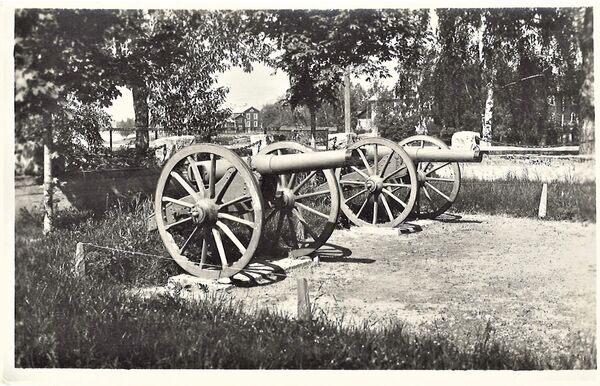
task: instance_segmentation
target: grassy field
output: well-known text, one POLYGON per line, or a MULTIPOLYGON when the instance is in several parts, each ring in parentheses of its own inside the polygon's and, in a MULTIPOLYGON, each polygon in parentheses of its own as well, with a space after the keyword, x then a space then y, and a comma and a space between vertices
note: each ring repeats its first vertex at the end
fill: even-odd
POLYGON ((80 279, 72 274, 72 258, 78 241, 161 255, 165 255, 158 236, 146 232, 145 220, 150 207, 139 203, 126 208, 115 208, 102 217, 91 217, 84 213, 62 212, 57 222, 57 231, 49 236, 41 237, 41 217, 25 211, 20 212, 16 220, 15 330, 15 366, 21 367, 130 368, 276 368, 327 369, 501 369, 596 368, 596 350, 593 346, 575 347, 570 354, 556 357, 540 357, 538 353, 504 346, 490 337, 489 329, 483 321, 476 344, 471 348, 460 348, 449 338, 435 331, 419 335, 407 331, 400 321, 372 330, 367 325, 350 327, 322 315, 311 323, 304 323, 270 311, 248 312, 243 303, 235 303, 223 297, 215 297, 192 304, 173 294, 146 299, 130 295, 128 290, 146 285, 163 285, 168 277, 181 272, 172 260, 96 251, 89 256, 88 275, 80 279))
MULTIPOLYGON (((472 213, 505 214, 517 217, 537 217, 542 187, 542 182, 510 178, 494 181, 487 181, 463 179, 458 199, 449 211, 472 213)), ((548 184, 547 209, 547 219, 552 220, 587 221, 596 222, 596 189, 595 182, 576 183, 566 182, 552 182, 548 184)))

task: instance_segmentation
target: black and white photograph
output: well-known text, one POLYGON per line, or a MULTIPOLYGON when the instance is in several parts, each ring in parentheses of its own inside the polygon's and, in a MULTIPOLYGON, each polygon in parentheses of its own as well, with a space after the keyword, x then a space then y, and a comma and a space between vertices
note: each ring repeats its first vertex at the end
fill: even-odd
POLYGON ((104 384, 170 384, 183 374, 191 382, 302 384, 320 379, 330 383, 383 383, 394 380, 412 384, 445 384, 465 377, 475 384, 595 384, 597 380, 596 168, 594 82, 594 10, 591 4, 428 4, 332 2, 286 3, 145 4, 9 3, 1 6, 3 23, 2 112, 6 134, 2 179, 5 246, 3 269, 2 382, 9 384, 82 384, 82 370, 93 370, 93 381, 104 384))

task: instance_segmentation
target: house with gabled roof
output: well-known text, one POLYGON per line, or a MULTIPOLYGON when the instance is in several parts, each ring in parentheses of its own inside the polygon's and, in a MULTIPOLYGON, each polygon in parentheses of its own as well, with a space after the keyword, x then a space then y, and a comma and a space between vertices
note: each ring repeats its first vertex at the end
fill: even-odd
POLYGON ((230 119, 226 123, 226 128, 229 130, 234 130, 237 132, 249 132, 262 130, 262 118, 260 112, 261 111, 254 107, 249 107, 241 112, 237 112, 233 113, 230 119))

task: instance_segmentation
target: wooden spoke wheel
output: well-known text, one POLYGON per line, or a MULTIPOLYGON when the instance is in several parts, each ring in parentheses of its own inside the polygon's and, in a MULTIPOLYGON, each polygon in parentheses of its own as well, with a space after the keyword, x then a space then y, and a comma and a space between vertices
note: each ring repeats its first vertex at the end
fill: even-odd
POLYGON ((407 218, 414 206, 417 194, 417 174, 412 161, 405 151, 397 144, 392 141, 381 138, 369 138, 356 142, 347 148, 353 152, 352 158, 359 160, 353 165, 341 168, 336 170, 341 194, 341 207, 343 212, 355 225, 366 226, 395 227, 407 218))
MULTIPOLYGON (((460 168, 458 162, 418 162, 416 166, 418 178, 418 194, 414 212, 419 218, 434 218, 447 211, 457 198, 460 187, 460 168)), ((422 135, 418 135, 407 138, 399 143, 400 146, 431 147, 441 149, 448 149, 448 146, 442 141, 433 137, 422 135)))
POLYGON ((247 265, 253 256, 258 245, 262 230, 263 218, 263 206, 262 195, 255 177, 245 162, 233 152, 220 146, 209 144, 199 144, 184 148, 172 156, 163 168, 157 185, 155 197, 155 214, 157 227, 162 240, 169 253, 182 268, 191 274, 199 277, 214 279, 233 276, 247 265), (221 177, 216 173, 218 165, 230 165, 221 177))
MULTIPOLYGON (((265 214, 265 247, 286 251, 290 255, 295 257, 308 255, 316 250, 328 240, 335 227, 339 212, 340 197, 335 176, 332 170, 319 170, 308 172, 302 172, 272 176, 270 181, 263 179, 263 185, 271 184, 270 194, 263 190, 267 208, 265 214)), ((258 154, 276 154, 313 153, 313 149, 295 142, 279 142, 269 145, 261 150, 258 154)))

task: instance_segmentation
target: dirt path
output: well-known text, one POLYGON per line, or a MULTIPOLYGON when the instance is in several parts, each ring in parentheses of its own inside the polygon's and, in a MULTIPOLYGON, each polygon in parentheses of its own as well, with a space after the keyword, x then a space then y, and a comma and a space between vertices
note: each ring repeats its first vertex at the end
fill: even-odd
POLYGON ((304 267, 291 271, 285 279, 277 283, 253 288, 235 288, 231 293, 248 304, 269 307, 294 315, 297 307, 296 277, 307 277, 316 314, 325 312, 330 319, 348 322, 366 320, 373 326, 381 325, 391 318, 404 321, 413 329, 439 329, 454 336, 458 343, 472 344, 474 336, 482 331, 488 320, 496 337, 512 345, 557 353, 568 348, 578 340, 593 338, 596 328, 596 279, 595 224, 569 223, 480 215, 466 215, 451 222, 429 222, 418 233, 398 235, 398 230, 354 228, 349 231, 335 231, 329 242, 338 247, 323 251, 318 265, 304 267))

